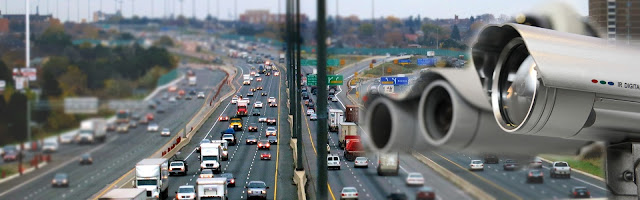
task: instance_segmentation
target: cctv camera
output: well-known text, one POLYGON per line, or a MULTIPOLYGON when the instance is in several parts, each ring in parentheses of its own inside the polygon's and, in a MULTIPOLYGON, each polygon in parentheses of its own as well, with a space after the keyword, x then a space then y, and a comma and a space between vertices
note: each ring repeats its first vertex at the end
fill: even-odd
POLYGON ((618 141, 630 137, 637 137, 635 133, 640 133, 640 126, 636 125, 640 117, 640 82, 637 77, 640 71, 635 65, 640 50, 611 44, 606 40, 593 37, 516 24, 506 24, 501 26, 494 25, 485 27, 479 35, 472 51, 475 66, 479 75, 485 78, 482 82, 492 108, 493 116, 502 130, 509 133, 587 140, 618 141))

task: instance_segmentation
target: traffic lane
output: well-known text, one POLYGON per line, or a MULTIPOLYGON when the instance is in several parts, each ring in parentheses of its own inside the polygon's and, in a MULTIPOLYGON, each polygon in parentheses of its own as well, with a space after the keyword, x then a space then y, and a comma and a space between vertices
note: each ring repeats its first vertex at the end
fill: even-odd
MULTIPOLYGON (((425 186, 428 186, 434 189, 436 196, 442 199, 472 199, 470 196, 456 186, 451 183, 443 178, 437 173, 425 166, 425 164, 419 161, 411 155, 400 154, 400 165, 408 172, 417 172, 422 174, 425 179, 425 186)), ((410 194, 415 195, 417 191, 415 191, 410 194)), ((401 171, 404 173, 404 170, 401 171)))
MULTIPOLYGON (((545 175, 543 184, 535 184, 527 183, 526 178, 529 170, 526 166, 519 170, 512 172, 505 172, 502 168, 502 162, 499 164, 485 164, 485 170, 480 172, 475 172, 479 175, 494 182, 499 185, 510 190, 514 193, 525 198, 563 198, 567 197, 571 188, 575 186, 586 186, 591 193, 592 197, 597 198, 606 197, 606 192, 605 188, 600 188, 588 185, 573 178, 550 178, 550 170, 546 165, 541 169, 545 175)), ((449 159, 459 164, 469 162, 471 158, 476 159, 474 156, 458 153, 456 154, 445 154, 449 159)))
MULTIPOLYGON (((132 130, 127 134, 119 134, 110 141, 112 141, 99 148, 96 148, 92 154, 95 162, 99 160, 111 161, 111 166, 105 165, 95 165, 88 167, 78 167, 77 162, 71 162, 53 171, 49 171, 41 176, 34 182, 22 185, 18 188, 6 195, 11 197, 14 194, 31 196, 36 197, 39 195, 60 197, 67 196, 67 192, 75 197, 74 193, 81 191, 80 197, 87 198, 98 191, 112 179, 117 178, 109 176, 105 177, 99 177, 103 174, 123 174, 135 164, 139 160, 147 156, 142 155, 156 150, 152 148, 159 144, 165 144, 169 138, 162 138, 158 135, 150 139, 144 140, 146 129, 141 127, 132 130), (48 183, 55 172, 68 172, 70 181, 79 180, 84 180, 88 183, 81 182, 75 186, 79 189, 72 188, 68 190, 60 189, 51 189, 48 183), (137 141, 145 141, 141 147, 137 141), (38 190, 31 190, 28 188, 42 188, 38 190), (135 150, 133 147, 139 147, 140 151, 135 150), (95 169, 98 166, 103 170, 95 169), (92 193, 86 191, 96 191, 92 193), (80 176, 86 174, 88 176, 80 176)), ((187 112, 174 112, 180 105, 167 109, 167 114, 162 114, 157 116, 157 120, 162 120, 161 124, 179 120, 169 120, 174 118, 181 119, 188 118, 187 112), (174 113, 181 116, 168 117, 174 113), (167 115, 166 119, 163 115, 167 115)), ((186 104, 193 111, 197 110, 202 104, 192 101, 186 104)), ((222 78, 221 74, 212 73, 208 80, 214 82, 213 80, 222 78)), ((68 159, 76 160, 78 156, 72 156, 68 159)), ((80 151, 78 155, 82 153, 87 151, 80 151)), ((180 100, 179 104, 184 102, 180 100)))

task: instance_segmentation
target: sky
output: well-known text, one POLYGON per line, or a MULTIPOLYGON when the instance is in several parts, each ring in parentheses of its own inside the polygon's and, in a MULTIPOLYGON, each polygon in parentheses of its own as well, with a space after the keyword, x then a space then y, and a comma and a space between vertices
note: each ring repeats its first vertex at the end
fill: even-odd
MULTIPOLYGON (((134 15, 152 17, 156 18, 166 16, 171 13, 180 14, 182 9, 185 16, 192 17, 195 9, 196 18, 205 18, 209 12, 213 17, 218 16, 222 19, 234 19, 234 7, 237 3, 238 15, 247 10, 258 9, 267 9, 274 13, 284 13, 286 5, 284 0, 30 0, 30 13, 35 13, 38 5, 40 14, 52 14, 62 20, 78 21, 84 19, 90 18, 92 13, 101 9, 105 12, 112 13, 121 6, 125 18, 134 15)), ((437 0, 327 0, 327 15, 336 15, 336 11, 341 16, 355 15, 362 19, 370 19, 372 14, 377 18, 389 16, 404 18, 418 15, 435 19, 440 18, 453 18, 456 14, 462 18, 488 13, 498 16, 504 14, 512 16, 552 2, 565 2, 574 8, 580 15, 588 16, 588 0, 437 0)), ((26 9, 25 0, 0 0, 0 9, 3 14, 24 14, 26 9)), ((316 17, 316 0, 301 0, 300 9, 314 21, 316 17)))

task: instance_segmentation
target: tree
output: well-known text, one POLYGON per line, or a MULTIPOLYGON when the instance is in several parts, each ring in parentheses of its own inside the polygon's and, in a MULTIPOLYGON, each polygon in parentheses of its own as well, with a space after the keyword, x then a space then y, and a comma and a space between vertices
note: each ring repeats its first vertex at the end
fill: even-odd
POLYGON ((4 62, 0 60, 0 80, 4 80, 8 86, 10 86, 14 85, 14 82, 12 76, 12 71, 6 66, 4 62))
POLYGON ((392 46, 397 47, 401 45, 403 41, 403 37, 402 32, 398 31, 394 31, 385 33, 383 38, 385 43, 388 45, 392 46))
POLYGON ((133 91, 134 85, 131 81, 125 80, 110 79, 105 81, 104 86, 105 84, 105 90, 104 88, 105 93, 108 97, 112 97, 114 98, 130 96, 131 95, 133 91))
POLYGON ((174 46, 174 42, 173 41, 170 37, 166 36, 161 36, 158 40, 154 42, 154 45, 157 46, 166 47, 170 47, 174 46))
POLYGON ((461 38, 459 30, 457 25, 454 25, 452 30, 450 38, 457 41, 460 41, 461 38))
POLYGON ((8 120, 8 130, 7 134, 8 138, 7 139, 11 141, 22 141, 26 140, 27 127, 26 118, 27 98, 22 92, 16 92, 11 95, 10 100, 7 107, 7 116, 12 116, 8 120))
POLYGON ((43 68, 41 78, 40 77, 42 88, 42 94, 41 99, 47 100, 50 97, 57 97, 61 95, 62 93, 59 82, 58 81, 54 74, 47 68, 43 68))
POLYGON ((365 23, 360 25, 359 30, 360 34, 364 36, 371 37, 373 35, 374 31, 374 29, 373 24, 367 23, 365 23))
POLYGON ((134 40, 135 38, 131 33, 125 32, 127 33, 121 33, 118 37, 118 39, 123 40, 134 40))
POLYGON ((69 66, 66 72, 59 77, 60 86, 63 90, 63 94, 65 97, 68 96, 84 95, 87 94, 87 75, 82 72, 77 66, 69 66))
POLYGON ((472 25, 475 21, 475 19, 472 15, 470 18, 470 22, 472 25))

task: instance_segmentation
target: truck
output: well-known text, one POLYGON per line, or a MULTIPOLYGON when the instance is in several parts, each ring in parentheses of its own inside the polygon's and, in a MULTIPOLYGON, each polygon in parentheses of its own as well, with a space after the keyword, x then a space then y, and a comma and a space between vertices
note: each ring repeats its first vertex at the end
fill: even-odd
POLYGON ((193 76, 188 76, 188 84, 191 86, 195 86, 196 84, 196 80, 197 80, 195 75, 193 76))
POLYGON ((128 124, 130 120, 130 111, 125 109, 122 109, 118 111, 116 115, 116 123, 119 124, 128 124))
POLYGON ((396 151, 396 153, 378 153, 377 173, 379 176, 388 175, 398 175, 399 169, 399 155, 396 151))
POLYGON ((94 143, 97 141, 102 143, 106 140, 106 136, 107 130, 106 132, 107 123, 106 119, 102 118, 92 118, 81 121, 80 128, 76 137, 76 143, 80 144, 85 143, 94 143))
POLYGON ((142 160, 136 164, 135 169, 136 174, 135 177, 135 188, 141 188, 146 190, 146 197, 153 199, 166 199, 168 196, 169 181, 168 180, 168 159, 164 158, 150 158, 142 160))
POLYGON ((251 83, 251 75, 249 74, 243 74, 243 85, 250 85, 251 83))
POLYGON ((338 124, 340 125, 339 132, 339 144, 340 148, 345 148, 346 144, 346 140, 350 138, 352 136, 357 136, 357 126, 355 123, 351 122, 342 122, 338 124))
POLYGON ((258 73, 260 74, 264 74, 266 70, 264 66, 264 64, 260 64, 258 68, 258 73))
POLYGON ((348 122, 352 122, 357 123, 358 121, 358 106, 354 105, 346 105, 345 114, 345 121, 348 122))
POLYGON ((214 144, 221 146, 221 160, 223 161, 228 160, 228 142, 225 140, 212 140, 211 143, 214 144))
POLYGON ((226 178, 198 178, 196 181, 196 199, 199 200, 217 199, 224 200, 228 200, 227 193, 227 183, 226 178))
POLYGON ((567 162, 561 161, 556 161, 551 164, 550 175, 553 178, 559 177, 563 177, 570 178, 571 176, 571 168, 567 162))
POLYGON ((339 109, 329 109, 329 122, 328 120, 329 131, 334 132, 338 132, 339 128, 341 122, 343 122, 343 111, 339 109))
POLYGON ((284 53, 280 53, 279 58, 279 63, 284 63, 285 61, 285 54, 284 53))
POLYGON ((147 199, 146 194, 146 190, 141 188, 117 188, 111 190, 100 197, 99 196, 98 200, 145 200, 147 199))
POLYGON ((201 170, 208 169, 212 169, 214 172, 219 173, 221 172, 219 155, 220 155, 221 150, 222 150, 220 145, 209 143, 203 143, 205 144, 201 144, 201 151, 199 159, 200 159, 200 168, 201 170))
POLYGON ((248 100, 242 99, 243 100, 238 100, 237 104, 236 102, 237 108, 236 116, 247 116, 248 112, 248 108, 249 102, 248 100))
POLYGON ((354 161, 356 157, 362 156, 365 155, 365 152, 361 141, 359 136, 354 135, 347 138, 346 139, 346 146, 344 150, 344 156, 347 161, 354 161))

